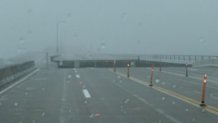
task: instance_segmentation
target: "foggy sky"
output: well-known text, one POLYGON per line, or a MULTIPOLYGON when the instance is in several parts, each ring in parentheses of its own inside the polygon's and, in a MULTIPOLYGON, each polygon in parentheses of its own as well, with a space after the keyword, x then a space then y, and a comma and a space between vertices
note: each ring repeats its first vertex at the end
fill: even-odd
POLYGON ((45 51, 54 52, 56 47, 56 24, 61 21, 66 21, 60 24, 59 36, 61 53, 65 54, 94 53, 124 53, 157 54, 202 54, 217 55, 218 37, 218 0, 0 0, 0 57, 10 57, 33 51, 45 51))

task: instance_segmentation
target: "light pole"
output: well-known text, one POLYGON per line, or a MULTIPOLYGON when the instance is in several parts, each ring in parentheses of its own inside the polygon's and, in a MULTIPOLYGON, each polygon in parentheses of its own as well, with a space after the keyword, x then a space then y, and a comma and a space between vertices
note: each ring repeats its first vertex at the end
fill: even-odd
POLYGON ((56 35, 56 52, 58 56, 60 51, 59 46, 59 27, 61 23, 65 23, 65 21, 58 21, 56 25, 56 32, 57 30, 56 35))

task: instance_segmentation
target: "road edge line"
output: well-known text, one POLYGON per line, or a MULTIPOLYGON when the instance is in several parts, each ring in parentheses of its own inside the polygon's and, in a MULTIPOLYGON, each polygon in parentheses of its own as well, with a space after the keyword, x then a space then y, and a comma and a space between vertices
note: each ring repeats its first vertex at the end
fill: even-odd
POLYGON ((12 84, 6 88, 0 91, 0 95, 3 94, 11 89, 21 83, 26 80, 30 77, 36 73, 40 70, 38 67, 37 69, 28 74, 17 81, 16 81, 12 84))
MULTIPOLYGON (((187 103, 192 105, 198 108, 202 108, 200 106, 200 101, 199 104, 197 100, 196 100, 183 95, 171 90, 168 90, 164 88, 154 85, 152 88, 155 89, 155 90, 170 96, 180 100, 187 103)), ((213 114, 218 116, 218 108, 214 106, 208 105, 205 107, 203 107, 205 110, 213 114)), ((138 79, 134 77, 130 77, 129 79, 136 83, 144 85, 148 87, 149 87, 149 82, 138 79)), ((126 77, 125 74, 124 74, 120 72, 117 72, 115 73, 123 77, 126 77)), ((110 68, 109 71, 113 72, 110 68)))

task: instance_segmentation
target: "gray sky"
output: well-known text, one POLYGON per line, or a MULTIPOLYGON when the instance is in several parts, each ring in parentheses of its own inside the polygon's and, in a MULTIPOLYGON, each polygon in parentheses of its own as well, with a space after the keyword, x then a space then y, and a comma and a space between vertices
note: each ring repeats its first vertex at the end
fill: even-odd
POLYGON ((218 0, 0 0, 0 57, 9 57, 32 51, 38 51, 48 49, 51 51, 55 51, 56 41, 56 24, 60 21, 65 21, 65 23, 60 24, 60 32, 59 34, 61 42, 61 52, 65 54, 92 53, 96 53, 100 47, 100 53, 129 53, 152 54, 206 54, 217 55, 218 37, 218 0))

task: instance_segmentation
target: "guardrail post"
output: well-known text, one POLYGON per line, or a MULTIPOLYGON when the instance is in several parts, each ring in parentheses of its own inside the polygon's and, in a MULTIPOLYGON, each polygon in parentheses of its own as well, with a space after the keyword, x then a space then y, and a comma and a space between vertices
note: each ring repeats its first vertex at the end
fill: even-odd
POLYGON ((116 72, 116 61, 114 59, 113 66, 113 71, 116 72))
POLYGON ((127 78, 131 77, 130 76, 130 64, 127 64, 127 78))
POLYGON ((150 75, 151 73, 150 78, 150 85, 148 86, 153 86, 153 80, 154 68, 154 64, 152 64, 151 67, 151 71, 150 75))
POLYGON ((47 51, 46 53, 46 64, 47 70, 49 67, 49 55, 47 51))
POLYGON ((188 64, 186 64, 185 68, 186 66, 186 72, 185 76, 188 77, 188 64))
POLYGON ((159 69, 160 73, 162 71, 162 67, 160 62, 159 69))
POLYGON ((203 78, 203 82, 202 91, 201 102, 200 106, 204 107, 205 105, 206 107, 205 100, 206 86, 206 85, 208 77, 206 73, 203 78))

